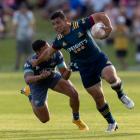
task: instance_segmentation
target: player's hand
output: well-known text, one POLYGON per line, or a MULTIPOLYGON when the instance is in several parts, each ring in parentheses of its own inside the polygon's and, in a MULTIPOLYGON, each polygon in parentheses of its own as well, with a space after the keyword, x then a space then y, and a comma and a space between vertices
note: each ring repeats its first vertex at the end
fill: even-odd
POLYGON ((41 74, 40 73, 41 79, 45 79, 52 74, 51 71, 43 70, 41 74))
POLYGON ((107 38, 110 34, 112 30, 112 27, 109 27, 105 26, 101 28, 105 31, 105 36, 104 36, 100 39, 104 39, 107 38))
POLYGON ((72 70, 67 68, 67 70, 66 68, 62 75, 62 77, 66 80, 68 80, 70 78, 72 71, 72 70))
POLYGON ((33 67, 37 66, 37 59, 33 59, 29 62, 31 62, 32 66, 33 67))

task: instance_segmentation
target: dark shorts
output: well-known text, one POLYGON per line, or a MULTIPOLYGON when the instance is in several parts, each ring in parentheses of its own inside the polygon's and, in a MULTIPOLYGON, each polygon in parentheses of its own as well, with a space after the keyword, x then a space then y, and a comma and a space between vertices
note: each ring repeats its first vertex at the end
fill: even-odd
POLYGON ((34 83, 36 84, 32 84, 28 85, 30 86, 31 93, 31 97, 30 95, 29 97, 30 102, 32 100, 35 105, 35 106, 40 107, 44 105, 47 95, 47 92, 49 88, 53 89, 61 78, 61 75, 59 73, 55 73, 53 77, 49 78, 50 79, 43 80, 40 82, 34 83))
POLYGON ((104 54, 101 54, 99 58, 95 61, 88 63, 88 62, 84 65, 80 67, 79 68, 80 73, 83 84, 85 88, 88 88, 96 84, 101 81, 101 73, 103 69, 107 66, 112 65, 112 64, 104 54))
POLYGON ((127 56, 127 50, 117 50, 116 52, 116 56, 120 58, 123 58, 127 56))
POLYGON ((32 45, 32 40, 17 40, 16 44, 17 42, 17 44, 16 48, 18 53, 21 54, 27 54, 27 55, 32 53, 32 47, 31 43, 32 45))

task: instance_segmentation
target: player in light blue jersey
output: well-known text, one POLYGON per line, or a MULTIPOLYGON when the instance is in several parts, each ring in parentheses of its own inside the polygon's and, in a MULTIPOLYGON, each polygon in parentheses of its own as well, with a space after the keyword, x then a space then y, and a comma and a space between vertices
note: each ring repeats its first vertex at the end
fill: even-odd
POLYGON ((66 50, 70 53, 70 57, 72 62, 77 64, 83 84, 85 88, 88 92, 93 98, 95 100, 98 111, 101 113, 108 123, 108 126, 107 131, 110 132, 114 131, 118 128, 117 124, 110 111, 109 106, 106 101, 104 97, 103 92, 101 80, 101 78, 105 79, 111 86, 112 89, 117 92, 118 97, 123 104, 128 108, 130 109, 134 107, 134 103, 124 92, 122 88, 122 84, 121 80, 117 75, 115 67, 111 63, 108 58, 99 48, 92 37, 91 38, 90 32, 89 32, 92 26, 96 23, 101 22, 106 26, 102 28, 104 29, 106 34, 101 39, 107 38, 112 30, 111 22, 110 21, 108 17, 105 13, 97 13, 93 14, 88 17, 81 19, 77 21, 68 22, 67 18, 66 17, 62 11, 57 11, 52 15, 51 20, 54 28, 57 33, 58 33, 56 38, 53 43, 52 47, 48 48, 50 49, 44 51, 39 58, 33 61, 32 64, 34 66, 45 60, 49 59, 51 55, 62 48, 66 50))
MULTIPOLYGON (((70 76, 71 72, 66 66, 63 57, 62 53, 59 51, 55 53, 54 53, 52 57, 49 60, 45 61, 34 67, 33 68, 30 62, 30 59, 26 62, 24 66, 24 74, 25 82, 29 85, 30 91, 29 89, 30 93, 28 96, 35 114, 40 121, 44 123, 50 120, 47 102, 45 104, 45 102, 47 95, 48 89, 51 89, 55 91, 63 94, 69 97, 70 99, 70 106, 72 109, 73 119, 73 123, 77 125, 80 130, 87 130, 89 129, 87 125, 81 120, 80 121, 79 108, 79 99, 77 91, 75 89, 70 81, 68 80, 70 76), (59 73, 54 69, 57 67, 60 73, 59 73)), ((37 40, 32 44, 33 49, 36 53, 31 59, 37 59, 40 55, 48 46, 45 41, 41 40, 37 40)), ((27 95, 26 91, 25 94, 27 95)))

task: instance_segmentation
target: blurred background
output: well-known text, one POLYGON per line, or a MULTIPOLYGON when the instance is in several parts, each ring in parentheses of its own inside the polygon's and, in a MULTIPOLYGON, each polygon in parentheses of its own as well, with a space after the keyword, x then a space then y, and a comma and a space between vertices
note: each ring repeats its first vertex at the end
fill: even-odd
MULTIPOLYGON (((0 71, 22 71, 24 62, 27 57, 32 54, 31 46, 31 42, 36 39, 44 39, 51 43, 55 36, 55 32, 54 32, 50 23, 49 18, 53 11, 58 9, 62 9, 66 13, 68 18, 75 20, 89 15, 93 13, 98 12, 104 11, 110 18, 113 25, 113 31, 111 35, 108 39, 100 41, 98 39, 97 42, 102 50, 106 52, 109 57, 115 65, 117 69, 122 70, 140 70, 140 34, 140 4, 139 0, 58 0, 41 0, 0 0, 0 62, 0 71), (26 16, 24 18, 23 14, 24 12, 26 16)), ((67 64, 69 62, 68 55, 65 51, 64 53, 67 64)))

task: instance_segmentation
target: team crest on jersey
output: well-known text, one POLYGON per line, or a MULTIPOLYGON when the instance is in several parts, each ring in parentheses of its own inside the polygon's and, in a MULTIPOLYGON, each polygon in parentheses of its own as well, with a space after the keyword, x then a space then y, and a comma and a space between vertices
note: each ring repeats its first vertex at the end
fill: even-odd
POLYGON ((62 46, 63 45, 64 48, 67 44, 66 42, 63 42, 62 46))
POLYGON ((78 33, 78 38, 82 37, 83 35, 83 33, 79 32, 78 33))

